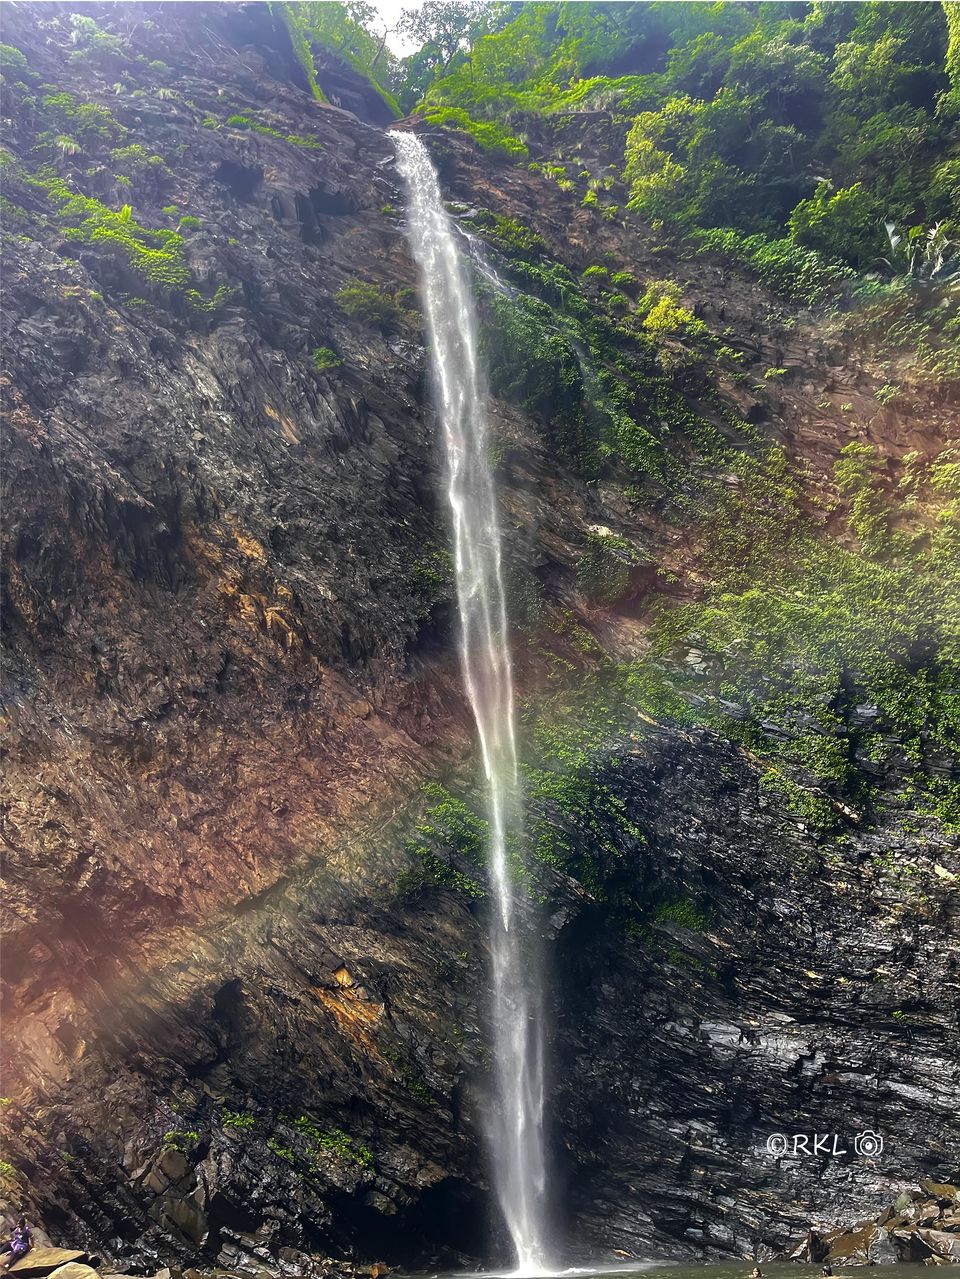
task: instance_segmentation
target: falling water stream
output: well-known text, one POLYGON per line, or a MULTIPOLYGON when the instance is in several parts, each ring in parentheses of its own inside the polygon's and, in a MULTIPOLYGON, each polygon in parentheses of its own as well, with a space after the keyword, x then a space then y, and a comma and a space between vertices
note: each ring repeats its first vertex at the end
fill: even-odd
POLYGON ((497 1194, 516 1254, 518 1272, 529 1276, 548 1271, 541 981, 523 891, 512 870, 510 851, 522 824, 515 739, 513 693, 496 498, 487 451, 487 424, 471 287, 452 223, 444 208, 437 176, 423 142, 411 133, 395 133, 398 166, 408 188, 408 237, 420 274, 438 411, 447 458, 447 489, 452 521, 463 679, 477 727, 487 787, 489 864, 494 903, 489 918, 497 1095, 490 1107, 489 1136, 497 1194))

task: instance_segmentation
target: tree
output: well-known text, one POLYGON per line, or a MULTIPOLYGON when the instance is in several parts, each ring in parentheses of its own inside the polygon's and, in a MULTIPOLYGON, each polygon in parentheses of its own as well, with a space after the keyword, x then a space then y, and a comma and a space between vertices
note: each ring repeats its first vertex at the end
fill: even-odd
POLYGON ((427 0, 419 9, 405 9, 396 27, 396 31, 420 43, 419 58, 433 74, 445 72, 458 51, 469 49, 475 37, 488 29, 486 11, 491 7, 479 0, 427 0))

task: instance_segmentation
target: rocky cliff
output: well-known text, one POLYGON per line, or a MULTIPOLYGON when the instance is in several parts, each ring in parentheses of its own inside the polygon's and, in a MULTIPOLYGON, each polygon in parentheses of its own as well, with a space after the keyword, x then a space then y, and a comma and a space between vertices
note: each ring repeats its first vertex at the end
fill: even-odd
MULTIPOLYGON (((470 858, 470 815, 446 798, 424 833, 418 785, 441 777, 470 795, 470 733, 452 643, 449 563, 423 343, 389 134, 314 96, 284 24, 266 5, 7 6, 4 67, 5 713, 5 1195, 36 1210, 51 1233, 133 1266, 173 1260, 303 1267, 316 1254, 409 1263, 486 1256, 490 1210, 479 1134, 487 1071, 482 887, 470 858)), ((535 815, 564 839, 537 871, 550 922, 555 1050, 553 1143, 576 1250, 665 1255, 781 1247, 804 1230, 877 1211, 922 1176, 958 1175, 958 853, 939 827, 877 802, 868 814, 832 800, 839 826, 826 834, 767 785, 757 756, 718 733, 652 714, 598 728, 575 770, 580 791, 538 791, 535 815), (780 1157, 765 1144, 776 1133, 835 1133, 852 1149, 840 1158, 780 1157), (882 1156, 854 1155, 852 1137, 867 1127, 885 1136, 882 1156)), ((643 653, 653 600, 695 598, 704 583, 704 531, 685 500, 727 473, 724 452, 779 443, 804 477, 804 503, 822 503, 841 446, 868 438, 894 476, 907 455, 933 455, 955 428, 955 408, 919 384, 896 413, 877 409, 882 372, 815 320, 716 258, 688 258, 632 218, 604 218, 542 170, 482 152, 465 135, 436 131, 429 138, 466 232, 549 307, 565 296, 590 346, 560 334, 587 362, 604 341, 608 368, 557 362, 550 387, 528 385, 488 336, 520 679, 529 723, 582 678, 604 680, 610 666, 643 653), (598 332, 614 302, 572 281, 600 259, 642 286, 670 278, 716 342, 706 366, 684 339, 598 332), (596 421, 643 421, 644 439, 595 466, 582 443, 596 421), (715 351, 721 341, 760 382, 733 375, 715 351), (629 402, 615 372, 637 368, 629 402)), ((565 146, 603 164, 605 127, 571 118, 565 146)), ((493 320, 503 292, 482 295, 493 320)))

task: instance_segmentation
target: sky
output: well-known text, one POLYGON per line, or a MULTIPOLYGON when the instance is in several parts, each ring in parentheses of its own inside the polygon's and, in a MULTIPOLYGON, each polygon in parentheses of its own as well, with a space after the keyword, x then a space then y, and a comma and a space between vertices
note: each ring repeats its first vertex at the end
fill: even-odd
MULTIPOLYGON (((393 28, 399 19, 403 10, 409 8, 419 8, 423 0, 372 0, 373 6, 382 22, 386 24, 388 29, 393 28)), ((405 56, 416 51, 418 46, 416 42, 401 36, 392 30, 388 37, 387 43, 392 52, 398 56, 405 56)))

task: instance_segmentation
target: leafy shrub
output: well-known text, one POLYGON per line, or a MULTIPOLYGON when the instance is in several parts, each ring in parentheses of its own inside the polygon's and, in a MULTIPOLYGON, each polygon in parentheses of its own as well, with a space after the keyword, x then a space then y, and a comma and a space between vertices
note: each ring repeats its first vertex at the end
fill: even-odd
POLYGON ((25 55, 17 48, 8 44, 0 43, 0 69, 12 69, 21 70, 26 68, 28 64, 25 55))
POLYGON ((547 249, 541 235, 515 219, 498 215, 488 210, 480 210, 472 218, 473 224, 482 230, 486 238, 505 255, 533 262, 547 249))
POLYGON ((151 153, 139 143, 111 150, 111 156, 114 162, 128 167, 137 172, 145 172, 152 168, 156 169, 165 167, 165 162, 161 156, 151 153))
POLYGON ((335 296, 339 305, 347 315, 368 325, 389 328, 398 326, 405 317, 405 312, 397 294, 390 292, 378 285, 358 279, 355 279, 341 288, 335 296))
POLYGON ((831 194, 828 182, 824 181, 819 184, 816 194, 812 198, 800 201, 791 212, 788 223, 791 238, 798 244, 816 250, 833 259, 842 259, 863 267, 875 266, 883 246, 882 220, 883 204, 859 182, 831 194))
POLYGON ((470 135, 482 150, 515 158, 526 158, 529 153, 527 145, 501 125, 493 122, 473 119, 462 108, 429 106, 424 110, 424 117, 429 123, 452 128, 470 135))
POLYGON ((254 1116, 233 1111, 225 1108, 222 1112, 222 1125, 224 1129, 241 1130, 251 1130, 255 1125, 256 1121, 254 1116))
POLYGON ((692 311, 680 304, 681 288, 671 281, 656 281, 651 284, 637 304, 637 310, 642 319, 644 329, 658 337, 683 332, 693 335, 701 334, 706 331, 705 325, 695 317, 692 311))
POLYGON ((319 372, 331 370, 340 366, 342 362, 339 356, 330 348, 321 346, 314 349, 311 357, 314 368, 319 372))
POLYGON ((108 109, 93 103, 82 103, 67 90, 45 95, 42 101, 43 109, 58 130, 75 137, 86 147, 91 147, 101 141, 118 141, 127 134, 127 130, 116 120, 108 109))
POLYGON ((130 205, 125 205, 117 212, 96 199, 78 194, 56 175, 42 174, 29 180, 30 184, 41 190, 66 226, 63 234, 68 241, 112 250, 125 260, 133 272, 145 282, 182 298, 196 312, 209 312, 221 304, 230 292, 221 286, 212 298, 206 300, 194 286, 194 279, 183 257, 183 238, 174 231, 144 227, 134 219, 130 205))
POLYGON ((839 294, 847 281, 853 279, 854 271, 840 263, 826 259, 814 250, 805 249, 788 239, 771 240, 762 235, 744 235, 730 228, 714 228, 707 230, 696 229, 691 233, 694 242, 702 252, 719 253, 754 270, 762 281, 774 290, 795 301, 813 305, 839 294))
POLYGON ((202 224, 200 219, 193 215, 184 215, 179 219, 178 230, 193 230, 200 229, 202 224))
POLYGON ((163 1137, 163 1149, 176 1151, 182 1154, 187 1154, 200 1139, 200 1133, 196 1130, 168 1130, 163 1137))

